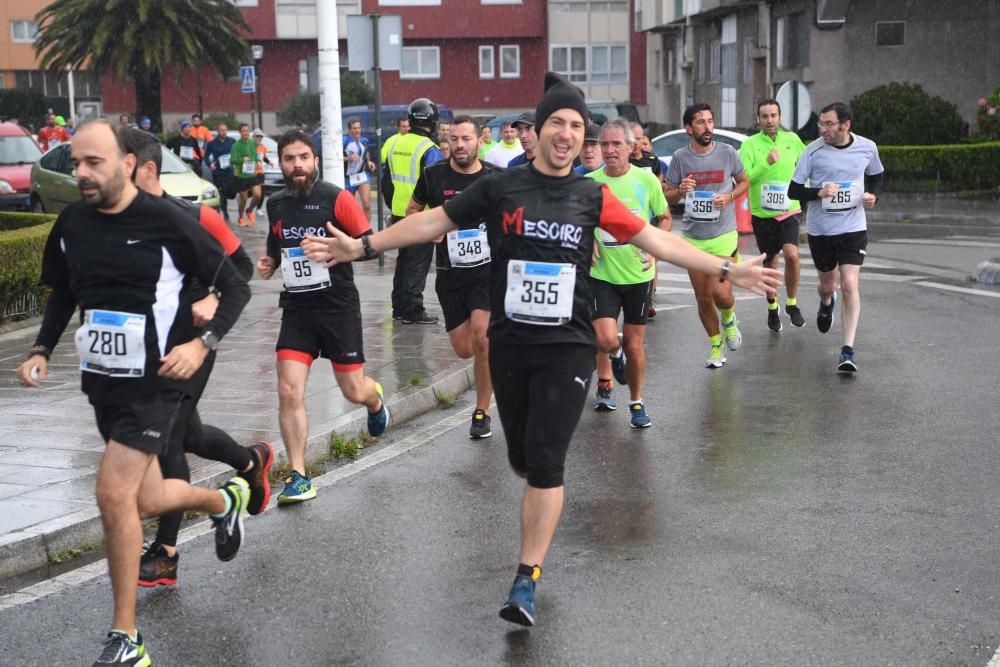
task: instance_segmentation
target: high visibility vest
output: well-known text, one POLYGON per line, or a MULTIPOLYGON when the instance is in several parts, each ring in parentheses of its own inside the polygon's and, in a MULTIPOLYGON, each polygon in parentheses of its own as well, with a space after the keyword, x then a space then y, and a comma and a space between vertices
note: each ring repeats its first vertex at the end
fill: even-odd
POLYGON ((397 217, 404 217, 413 192, 420 175, 420 162, 426 152, 435 145, 431 139, 414 133, 399 136, 393 141, 388 151, 386 161, 389 166, 391 179, 393 183, 392 214, 397 217))

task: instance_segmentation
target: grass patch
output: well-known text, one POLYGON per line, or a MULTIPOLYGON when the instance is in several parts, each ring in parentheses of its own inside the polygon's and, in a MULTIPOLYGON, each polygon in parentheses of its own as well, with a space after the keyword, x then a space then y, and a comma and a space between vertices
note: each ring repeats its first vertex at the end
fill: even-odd
POLYGON ((418 386, 422 385, 423 381, 422 377, 418 375, 415 375, 410 378, 409 383, 412 386, 418 386))
POLYGON ((359 433, 354 437, 348 437, 344 435, 331 432, 329 441, 330 445, 329 449, 330 457, 337 460, 345 458, 356 458, 364 448, 377 441, 377 438, 373 437, 366 433, 359 433))
POLYGON ((434 388, 433 392, 437 402, 439 409, 446 409, 453 406, 457 398, 456 394, 434 388))
POLYGON ((86 554, 99 548, 101 544, 85 544, 78 547, 68 549, 50 556, 49 561, 52 564, 61 564, 86 554))

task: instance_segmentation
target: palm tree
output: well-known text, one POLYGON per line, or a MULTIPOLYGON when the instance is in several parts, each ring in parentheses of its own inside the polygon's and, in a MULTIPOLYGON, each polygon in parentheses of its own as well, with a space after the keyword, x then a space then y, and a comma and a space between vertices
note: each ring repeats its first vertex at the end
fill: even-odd
POLYGON ((161 79, 164 71, 171 67, 177 77, 185 70, 195 70, 204 65, 212 66, 222 75, 228 77, 236 73, 241 62, 249 62, 249 50, 244 36, 250 29, 243 16, 231 0, 55 0, 35 16, 39 31, 34 45, 42 67, 57 72, 89 66, 98 74, 109 72, 119 79, 131 78, 134 83, 138 114, 150 117, 155 126, 161 127, 161 79))

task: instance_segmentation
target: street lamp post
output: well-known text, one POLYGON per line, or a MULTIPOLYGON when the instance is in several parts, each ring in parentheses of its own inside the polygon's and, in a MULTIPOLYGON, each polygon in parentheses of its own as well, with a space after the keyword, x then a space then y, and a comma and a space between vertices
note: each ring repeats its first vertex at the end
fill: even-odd
POLYGON ((251 45, 251 54, 255 64, 257 108, 258 116, 259 129, 263 130, 262 94, 261 81, 261 63, 264 53, 264 46, 257 44, 251 45))

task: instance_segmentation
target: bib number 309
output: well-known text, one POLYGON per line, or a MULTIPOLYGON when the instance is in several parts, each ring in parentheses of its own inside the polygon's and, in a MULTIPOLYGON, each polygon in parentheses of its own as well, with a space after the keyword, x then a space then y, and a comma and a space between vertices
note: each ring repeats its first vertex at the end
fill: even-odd
POLYGON ((555 326, 564 324, 571 320, 576 277, 575 266, 566 263, 530 262, 521 260, 512 260, 508 263, 507 276, 507 291, 505 297, 505 309, 507 317, 511 320, 528 324, 555 326))

